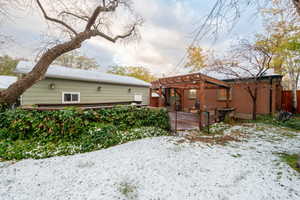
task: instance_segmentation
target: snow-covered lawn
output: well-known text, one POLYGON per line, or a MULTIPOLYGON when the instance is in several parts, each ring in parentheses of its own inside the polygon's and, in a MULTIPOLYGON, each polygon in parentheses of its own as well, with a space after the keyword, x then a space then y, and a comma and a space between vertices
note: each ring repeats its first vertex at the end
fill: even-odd
POLYGON ((241 142, 231 142, 225 145, 215 145, 199 142, 192 143, 188 142, 183 142, 181 137, 162 137, 145 139, 121 145, 111 148, 95 152, 72 156, 61 157, 39 160, 26 160, 15 163, 8 162, 0 163, 0 200, 7 200, 54 200, 58 199, 63 200, 112 200, 118 199, 157 200, 207 200, 216 199, 221 200, 234 199, 238 200, 281 199, 300 199, 300 174, 281 161, 278 152, 300 153, 300 134, 283 129, 275 128, 265 125, 249 125, 247 126, 235 126, 226 131, 227 135, 232 131, 239 131, 247 134, 247 138, 241 138, 241 142))

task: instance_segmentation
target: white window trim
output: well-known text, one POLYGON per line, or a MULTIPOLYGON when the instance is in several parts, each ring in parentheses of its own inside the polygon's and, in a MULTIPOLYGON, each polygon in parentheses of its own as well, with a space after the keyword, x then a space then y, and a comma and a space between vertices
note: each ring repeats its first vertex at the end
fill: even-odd
POLYGON ((141 98, 141 102, 143 102, 144 99, 142 94, 140 93, 135 93, 133 97, 135 102, 137 100, 135 99, 139 96, 141 98))
POLYGON ((63 104, 76 103, 80 103, 80 92, 62 92, 62 102, 63 104), (67 94, 72 94, 70 95, 75 94, 79 95, 78 96, 78 101, 74 101, 66 102, 64 100, 64 95, 67 94))

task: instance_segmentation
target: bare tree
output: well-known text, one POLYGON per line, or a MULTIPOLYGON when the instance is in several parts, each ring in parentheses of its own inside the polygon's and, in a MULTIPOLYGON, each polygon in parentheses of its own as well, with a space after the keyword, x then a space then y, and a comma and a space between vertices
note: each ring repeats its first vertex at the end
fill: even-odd
POLYGON ((255 121, 257 114, 257 99, 259 95, 260 90, 259 83, 266 74, 268 70, 272 69, 272 63, 273 55, 269 49, 267 49, 268 47, 262 45, 250 43, 248 40, 243 40, 231 50, 230 55, 225 56, 227 58, 216 59, 213 63, 214 68, 210 69, 220 73, 224 74, 238 82, 242 81, 241 87, 242 87, 246 90, 250 97, 252 102, 252 117, 255 121))
POLYGON ((8 8, 10 7, 10 4, 15 4, 13 5, 20 3, 16 0, 11 1, 9 0, 1 0, 0 5, 0 21, 9 16, 8 8))
POLYGON ((114 43, 121 39, 127 39, 137 36, 137 28, 141 23, 138 17, 135 16, 130 8, 130 4, 129 0, 113 0, 91 1, 78 1, 80 0, 49 2, 44 4, 42 0, 35 0, 34 3, 40 11, 45 20, 58 26, 68 38, 68 39, 48 49, 43 53, 30 73, 25 76, 13 84, 7 89, 0 92, 0 103, 7 103, 9 104, 15 102, 18 97, 35 83, 43 78, 49 66, 55 59, 64 54, 73 50, 80 48, 83 42, 94 37, 99 37, 108 41, 114 43), (125 18, 130 20, 124 28, 121 34, 112 34, 109 28, 112 26, 112 22, 116 21, 117 22, 122 21, 120 17, 118 18, 112 15, 116 14, 118 9, 123 9, 123 12, 127 11, 128 16, 131 14, 131 17, 125 18), (57 17, 53 17, 54 14, 57 17))
MULTIPOLYGON (((20 8, 21 2, 24 0, 12 0, 14 1, 6 0, 1 0, 0 5, 0 28, 1 26, 3 21, 8 19, 12 19, 13 18, 10 11, 10 8, 14 7, 15 8, 20 8)), ((0 32, 0 49, 4 48, 4 45, 9 43, 12 42, 12 38, 8 35, 4 34, 0 32)))
POLYGON ((300 15, 300 0, 292 0, 298 14, 300 15))
POLYGON ((286 2, 289 6, 293 7, 294 11, 298 14, 298 17, 300 17, 300 0, 214 0, 215 3, 207 16, 204 21, 201 21, 200 25, 196 29, 194 39, 191 46, 193 46, 196 41, 200 41, 205 37, 213 37, 217 39, 219 32, 230 32, 244 15, 248 12, 249 8, 255 9, 252 16, 256 16, 261 13, 259 12, 271 5, 273 1, 277 1, 286 2))

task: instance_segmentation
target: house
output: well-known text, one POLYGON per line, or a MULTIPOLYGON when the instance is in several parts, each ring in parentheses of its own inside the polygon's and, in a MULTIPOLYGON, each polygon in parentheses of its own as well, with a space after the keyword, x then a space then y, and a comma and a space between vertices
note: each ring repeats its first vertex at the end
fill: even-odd
MULTIPOLYGON (((252 115, 252 101, 250 95, 247 91, 247 87, 253 88, 255 83, 250 76, 244 75, 240 78, 236 78, 232 76, 219 72, 202 70, 200 72, 162 78, 156 81, 152 82, 151 90, 159 94, 160 98, 159 107, 167 107, 171 110, 175 109, 174 105, 176 102, 177 110, 184 112, 195 112, 199 107, 204 111, 211 111, 224 108, 233 108, 235 111, 235 115, 237 118, 250 119, 252 115)), ((258 82, 257 114, 265 114, 274 113, 281 109, 281 96, 282 88, 281 83, 282 75, 275 74, 273 70, 269 70, 262 76, 258 82)))
MULTIPOLYGON (((84 70, 55 65, 51 65, 45 75, 45 77, 23 93, 21 97, 21 106, 34 105, 45 105, 49 106, 53 105, 80 104, 91 105, 89 104, 110 103, 139 102, 148 106, 149 100, 149 90, 150 84, 141 80, 131 77, 121 76, 109 74, 94 70, 84 70)), ((21 61, 17 66, 14 72, 22 76, 25 75, 31 71, 35 65, 33 62, 21 61)))
POLYGON ((4 76, 0 75, 0 91, 3 90, 7 89, 10 85, 17 81, 17 77, 13 76, 4 76))

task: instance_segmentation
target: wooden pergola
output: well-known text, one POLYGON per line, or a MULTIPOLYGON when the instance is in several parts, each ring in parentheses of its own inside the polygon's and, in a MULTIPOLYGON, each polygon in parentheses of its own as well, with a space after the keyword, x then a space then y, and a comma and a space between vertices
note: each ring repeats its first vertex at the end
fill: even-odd
MULTIPOLYGON (((199 108, 199 113, 200 117, 199 124, 199 128, 202 128, 202 112, 206 112, 205 90, 216 89, 226 89, 226 108, 229 108, 229 100, 230 88, 229 84, 225 82, 205 75, 200 73, 194 73, 190 74, 176 76, 163 78, 157 80, 153 82, 150 91, 151 95, 153 90, 158 91, 159 96, 159 107, 165 107, 165 102, 164 98, 163 89, 174 89, 175 93, 179 94, 182 104, 183 104, 185 97, 184 98, 185 90, 194 89, 198 89, 198 99, 200 103, 199 108)), ((176 105, 176 100, 175 103, 176 105)))

